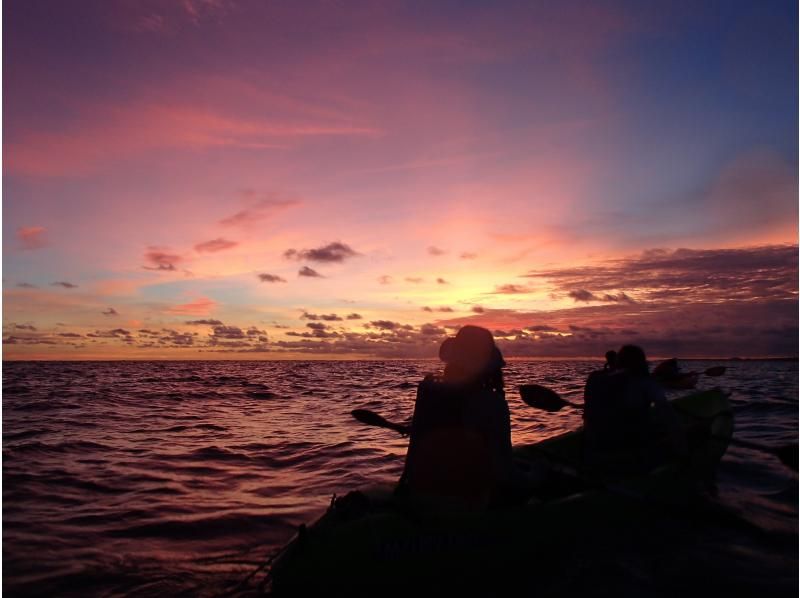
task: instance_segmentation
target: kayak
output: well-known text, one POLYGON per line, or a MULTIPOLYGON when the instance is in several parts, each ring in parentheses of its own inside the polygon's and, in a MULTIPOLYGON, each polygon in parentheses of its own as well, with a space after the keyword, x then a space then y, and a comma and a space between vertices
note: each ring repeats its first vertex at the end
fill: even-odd
POLYGON ((695 372, 689 373, 680 373, 670 376, 654 376, 659 383, 666 388, 670 389, 683 390, 691 389, 695 388, 699 380, 700 374, 695 372))
MULTIPOLYGON (((666 462, 643 474, 560 476, 536 491, 525 503, 479 511, 415 504, 395 495, 391 486, 364 488, 332 500, 329 508, 315 523, 301 526, 294 538, 277 554, 270 569, 271 595, 381 595, 436 590, 451 593, 499 592, 501 579, 510 591, 521 577, 541 576, 565 561, 556 557, 588 537, 612 537, 623 526, 632 526, 691 504, 701 480, 711 480, 733 434, 733 417, 727 394, 717 389, 674 399, 671 404, 688 431, 689 459, 666 462)), ((578 429, 533 444, 514 447, 514 458, 520 469, 545 461, 581 473, 582 430, 578 429)))
MULTIPOLYGON (((524 504, 480 512, 435 508, 421 508, 396 497, 390 487, 365 488, 332 501, 328 511, 310 526, 301 526, 297 534, 277 555, 270 570, 272 595, 382 595, 427 589, 496 591, 500 579, 513 585, 516 572, 530 575, 532 563, 545 572, 555 556, 588 534, 617 533, 621 526, 634 526, 651 518, 691 503, 699 481, 711 478, 733 435, 733 416, 726 393, 716 389, 675 399, 670 403, 686 427, 691 450, 687 461, 664 463, 646 474, 611 477, 601 480, 583 478, 541 489, 524 504)), ((579 429, 530 445, 517 446, 513 453, 520 468, 546 459, 556 464, 580 467, 583 432, 579 429)))

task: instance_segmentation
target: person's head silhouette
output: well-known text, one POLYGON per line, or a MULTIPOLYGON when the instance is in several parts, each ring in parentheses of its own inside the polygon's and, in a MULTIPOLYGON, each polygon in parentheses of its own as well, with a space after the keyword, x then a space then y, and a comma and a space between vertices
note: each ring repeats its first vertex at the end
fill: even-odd
POLYGON ((446 363, 445 376, 446 381, 459 383, 487 381, 501 375, 501 369, 505 366, 505 362, 489 330, 478 326, 468 325, 461 328, 455 337, 446 339, 440 347, 439 356, 446 363))
POLYGON ((616 363, 617 367, 637 376, 647 376, 649 373, 648 365, 644 351, 641 347, 634 345, 625 345, 618 351, 616 363))

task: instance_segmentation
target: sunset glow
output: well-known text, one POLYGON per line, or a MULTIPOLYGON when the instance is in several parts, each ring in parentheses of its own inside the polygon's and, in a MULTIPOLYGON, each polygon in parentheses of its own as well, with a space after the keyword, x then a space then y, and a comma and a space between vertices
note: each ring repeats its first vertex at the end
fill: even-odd
POLYGON ((796 355, 798 330, 797 7, 787 3, 678 3, 657 11, 636 2, 499 3, 272 3, 240 0, 4 1, 3 359, 266 359, 434 357, 443 338, 467 322, 489 327, 507 356, 597 356, 628 341, 643 345, 652 355, 712 357, 796 355))

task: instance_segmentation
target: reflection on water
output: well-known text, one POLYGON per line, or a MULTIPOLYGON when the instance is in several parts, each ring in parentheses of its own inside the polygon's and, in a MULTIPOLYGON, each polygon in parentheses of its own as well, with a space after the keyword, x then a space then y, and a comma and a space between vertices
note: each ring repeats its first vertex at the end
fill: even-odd
MULTIPOLYGON (((439 366, 437 362, 199 362, 101 363, 5 363, 3 386, 3 584, 5 592, 40 594, 214 595, 246 575, 287 539, 298 525, 322 513, 332 495, 369 483, 393 481, 401 472, 406 440, 387 430, 361 426, 348 415, 356 407, 373 409, 393 421, 406 421, 412 413, 416 382, 439 366)), ((768 535, 765 540, 732 528, 692 536, 711 568, 734 562, 741 577, 758 574, 776 588, 797 587, 797 477, 773 458, 745 449, 732 448, 719 469, 720 501, 768 535)), ((719 384, 734 392, 738 437, 768 444, 797 441, 797 362, 732 362, 724 378, 702 378, 700 388, 719 384)), ((581 416, 567 409, 555 414, 533 411, 513 391, 521 383, 549 385, 569 399, 580 400, 584 379, 599 363, 567 361, 511 361, 506 376, 514 443, 532 442, 578 426, 581 416)), ((701 371, 719 362, 696 362, 685 366, 701 371)), ((635 557, 626 565, 635 569, 635 557)))

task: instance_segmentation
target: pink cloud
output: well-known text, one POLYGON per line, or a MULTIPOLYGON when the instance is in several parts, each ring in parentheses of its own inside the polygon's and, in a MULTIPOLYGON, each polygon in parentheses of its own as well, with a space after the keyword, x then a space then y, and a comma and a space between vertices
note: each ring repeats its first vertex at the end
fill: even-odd
MULTIPOLYGON (((185 0, 181 3, 125 3, 135 7, 124 11, 125 27, 151 33, 165 31, 237 13, 254 23, 263 22, 254 39, 248 38, 250 28, 242 28, 225 46, 231 54, 222 64, 249 63, 236 59, 235 50, 244 47, 261 50, 259 67, 219 75, 208 72, 173 80, 169 87, 133 79, 125 85, 139 91, 130 102, 112 108, 80 102, 84 113, 56 130, 36 129, 39 123, 30 123, 31 131, 8 140, 7 170, 11 173, 52 176, 88 173, 113 160, 159 148, 201 149, 222 147, 260 149, 289 148, 309 137, 353 136, 372 138, 387 130, 408 130, 414 123, 440 138, 450 133, 428 125, 443 123, 460 137, 476 133, 476 106, 483 106, 483 92, 477 93, 451 78, 427 77, 428 65, 464 65, 490 63, 538 53, 552 58, 576 95, 605 94, 596 66, 598 53, 634 25, 620 10, 605 7, 555 8, 544 11, 522 6, 496 11, 481 9, 473 17, 426 23, 400 16, 395 9, 375 7, 358 15, 341 8, 317 5, 312 22, 329 22, 339 34, 328 40, 331 51, 322 53, 301 42, 293 52, 272 52, 269 39, 282 39, 292 21, 305 22, 302 8, 274 8, 268 3, 233 11, 234 2, 207 0, 185 0), (398 58, 410 68, 387 69, 398 58), (346 33, 349 25, 359 34, 346 33)), ((452 155, 421 156, 422 164, 449 164, 464 153, 459 150, 452 155)), ((204 62, 191 71, 202 72, 204 62)), ((397 156, 405 164, 409 156, 397 156)))
POLYGON ((202 297, 188 303, 177 305, 167 309, 167 313, 178 315, 207 316, 217 307, 218 303, 210 298, 202 297))
POLYGON ((242 193, 248 201, 248 206, 229 217, 220 220, 220 224, 224 226, 245 226, 265 219, 277 213, 286 209, 300 204, 301 203, 298 199, 290 198, 282 198, 273 193, 267 193, 259 199, 255 198, 255 192, 251 190, 247 190, 242 193))
POLYGON ((137 17, 129 27, 134 31, 152 33, 164 33, 167 29, 166 21, 163 15, 155 13, 150 13, 137 17))
POLYGON ((229 241, 222 238, 219 238, 200 243, 194 246, 197 252, 217 252, 232 248, 237 246, 239 242, 229 241))
POLYGON ((47 242, 44 236, 46 229, 40 226, 35 226, 31 227, 21 227, 17 229, 17 238, 22 249, 29 250, 39 249, 46 246, 47 242))
POLYGON ((267 120, 234 116, 229 109, 207 109, 176 102, 168 105, 160 102, 141 101, 113 108, 100 105, 88 108, 83 116, 60 131, 32 131, 7 143, 6 173, 37 176, 67 176, 88 174, 107 162, 160 148, 197 150, 226 147, 244 149, 274 149, 288 147, 290 143, 313 137, 348 136, 372 136, 379 132, 374 128, 343 123, 326 122, 305 118, 278 117, 267 120))
POLYGON ((157 247, 149 247, 144 257, 152 266, 143 266, 144 269, 153 270, 157 270, 172 271, 176 270, 175 264, 179 263, 182 259, 181 256, 175 254, 167 253, 162 249, 157 247))
POLYGON ((224 15, 234 3, 226 0, 183 0, 181 5, 186 16, 195 25, 199 25, 202 20, 219 18, 224 15))
POLYGON ((176 34, 185 29, 200 27, 213 22, 219 22, 236 7, 235 3, 231 0, 177 0, 169 2, 139 2, 117 3, 112 4, 116 9, 109 19, 112 25, 120 26, 124 29, 138 33, 153 34, 176 34), (114 21, 121 20, 121 24, 114 21))

